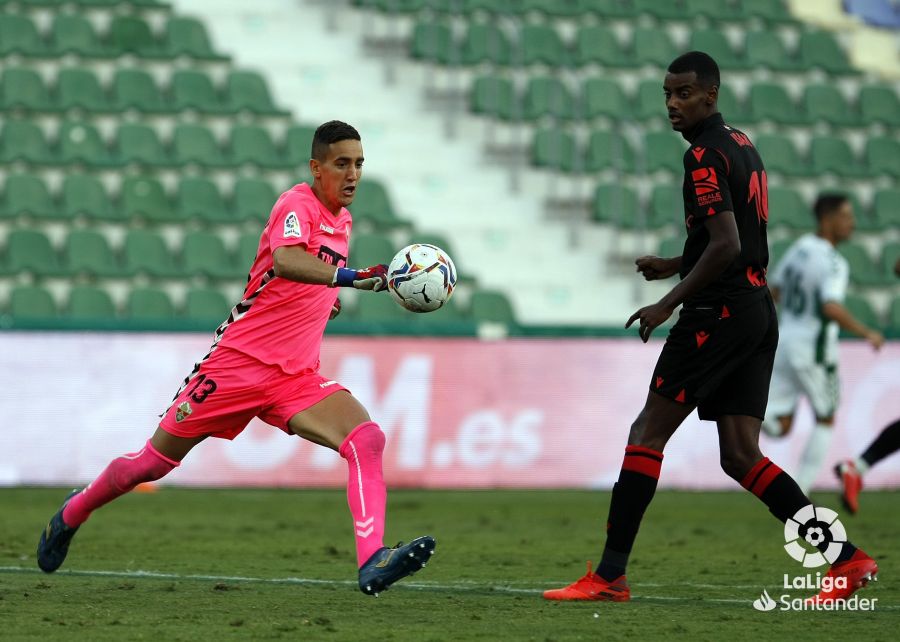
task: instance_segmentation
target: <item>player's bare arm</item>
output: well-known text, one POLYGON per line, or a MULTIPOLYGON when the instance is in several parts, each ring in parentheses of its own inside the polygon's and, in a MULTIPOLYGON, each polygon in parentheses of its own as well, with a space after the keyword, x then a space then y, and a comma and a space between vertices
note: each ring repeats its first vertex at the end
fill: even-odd
POLYGON ((707 219, 705 225, 710 237, 709 243, 691 272, 657 303, 641 308, 630 317, 625 327, 630 327, 634 321, 640 320, 639 334, 643 342, 647 342, 653 330, 667 320, 672 314, 677 306, 715 280, 740 254, 741 246, 733 211, 724 211, 707 219))
POLYGON ((867 326, 858 320, 842 304, 832 301, 827 301, 822 306, 822 314, 827 318, 834 321, 844 330, 865 339, 876 350, 880 349, 884 343, 884 337, 882 333, 867 326))
POLYGON ((647 281, 660 280, 666 279, 676 274, 680 271, 682 260, 681 256, 666 258, 654 256, 643 256, 635 259, 636 270, 642 274, 647 281))
POLYGON ((276 276, 298 282, 312 284, 331 285, 335 275, 336 267, 325 262, 308 253, 305 246, 299 245, 277 247, 273 254, 274 271, 276 276))

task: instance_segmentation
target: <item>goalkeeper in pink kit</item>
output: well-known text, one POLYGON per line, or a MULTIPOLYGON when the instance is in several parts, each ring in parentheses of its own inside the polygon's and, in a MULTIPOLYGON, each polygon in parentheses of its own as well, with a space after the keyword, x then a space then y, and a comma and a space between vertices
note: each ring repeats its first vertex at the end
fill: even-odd
POLYGON ((386 492, 381 468, 385 436, 363 407, 343 386, 319 375, 319 354, 326 323, 341 310, 336 287, 350 287, 377 292, 387 289, 386 264, 355 271, 346 267, 352 219, 347 207, 353 200, 364 160, 359 133, 349 124, 333 120, 320 126, 314 134, 310 164, 313 184, 298 184, 279 197, 264 228, 242 299, 218 328, 211 348, 185 379, 151 439, 137 452, 119 456, 85 489, 70 495, 41 534, 37 552, 38 566, 47 573, 55 571, 64 561, 73 535, 93 511, 133 489, 139 483, 158 480, 178 466, 190 450, 209 436, 233 440, 255 416, 286 432, 338 451, 348 464, 347 496, 355 532, 360 590, 372 596, 423 567, 435 549, 435 540, 427 535, 391 549, 383 545, 386 492))

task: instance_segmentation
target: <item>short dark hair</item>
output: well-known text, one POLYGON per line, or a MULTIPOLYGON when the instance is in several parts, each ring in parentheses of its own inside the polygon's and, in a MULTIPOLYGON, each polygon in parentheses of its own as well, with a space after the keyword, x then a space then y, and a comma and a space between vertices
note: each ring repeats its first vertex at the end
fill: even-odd
POLYGON ((671 73, 676 74, 695 72, 699 82, 703 87, 720 86, 720 74, 718 65, 713 58, 704 52, 696 51, 690 51, 678 57, 671 62, 667 70, 671 73))
POLYGON ((816 220, 820 221, 825 217, 834 213, 850 200, 846 194, 831 192, 820 194, 816 200, 813 209, 816 220))
POLYGON ((344 122, 336 120, 332 120, 321 124, 316 130, 313 137, 311 148, 311 157, 320 161, 324 159, 328 149, 329 145, 345 140, 361 140, 360 134, 354 127, 344 122))

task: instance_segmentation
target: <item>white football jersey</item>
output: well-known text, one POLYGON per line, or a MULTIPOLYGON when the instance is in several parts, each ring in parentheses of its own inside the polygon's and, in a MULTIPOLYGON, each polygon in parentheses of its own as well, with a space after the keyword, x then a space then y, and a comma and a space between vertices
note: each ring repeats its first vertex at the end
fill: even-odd
POLYGON ((769 278, 769 282, 779 289, 779 349, 788 351, 802 362, 836 365, 839 329, 836 322, 827 320, 821 313, 822 304, 830 301, 843 304, 849 280, 849 267, 847 262, 827 240, 810 233, 804 235, 791 245, 769 278))

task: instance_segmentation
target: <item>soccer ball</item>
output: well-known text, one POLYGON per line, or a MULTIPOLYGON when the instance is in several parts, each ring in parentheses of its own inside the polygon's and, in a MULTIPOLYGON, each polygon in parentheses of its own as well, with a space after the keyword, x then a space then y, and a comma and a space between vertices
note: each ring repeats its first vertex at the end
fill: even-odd
POLYGON ((434 245, 424 244, 414 244, 401 249, 391 261, 388 271, 388 288, 391 295, 402 307, 413 312, 430 312, 442 307, 451 296, 457 280, 456 269, 450 257, 442 250, 434 245))

